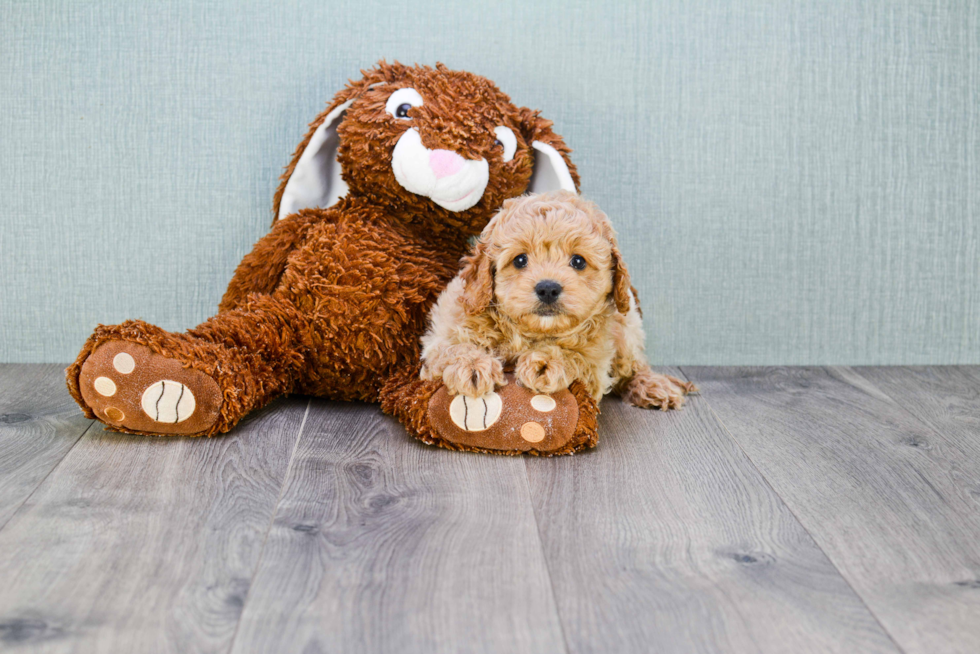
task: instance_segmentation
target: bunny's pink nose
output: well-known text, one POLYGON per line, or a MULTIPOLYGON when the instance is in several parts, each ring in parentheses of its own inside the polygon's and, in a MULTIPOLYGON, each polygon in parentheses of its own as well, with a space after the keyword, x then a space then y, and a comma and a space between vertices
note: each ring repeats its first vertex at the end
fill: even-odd
POLYGON ((429 160, 429 164, 437 179, 440 179, 455 174, 463 167, 465 160, 459 155, 452 151, 441 149, 430 151, 429 160))

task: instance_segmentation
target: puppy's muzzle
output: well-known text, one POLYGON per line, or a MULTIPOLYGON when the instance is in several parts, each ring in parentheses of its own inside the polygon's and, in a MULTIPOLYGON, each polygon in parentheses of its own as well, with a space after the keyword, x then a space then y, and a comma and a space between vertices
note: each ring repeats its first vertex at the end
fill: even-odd
POLYGON ((563 288, 557 281, 551 280, 541 280, 536 284, 534 289, 539 301, 547 305, 552 305, 557 302, 562 292, 563 288))

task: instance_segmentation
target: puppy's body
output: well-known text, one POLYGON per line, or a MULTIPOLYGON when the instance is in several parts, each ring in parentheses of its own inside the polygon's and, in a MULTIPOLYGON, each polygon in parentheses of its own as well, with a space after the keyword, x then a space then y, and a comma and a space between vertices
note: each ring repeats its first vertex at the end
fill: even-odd
POLYGON ((459 275, 445 289, 431 313, 429 330, 423 338, 423 379, 442 379, 451 393, 478 397, 505 383, 504 369, 512 367, 519 382, 537 393, 554 393, 578 378, 597 400, 611 391, 618 392, 638 407, 677 408, 694 386, 651 371, 644 355, 644 337, 640 313, 609 221, 595 205, 571 193, 559 192, 510 200, 486 227, 459 275))

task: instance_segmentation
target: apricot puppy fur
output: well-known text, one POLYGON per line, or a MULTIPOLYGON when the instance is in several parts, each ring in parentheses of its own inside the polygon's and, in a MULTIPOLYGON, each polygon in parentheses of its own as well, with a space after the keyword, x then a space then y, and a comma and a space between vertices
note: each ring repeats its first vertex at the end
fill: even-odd
POLYGON ((680 408, 686 394, 697 390, 692 384, 651 371, 644 354, 644 334, 638 304, 610 222, 595 204, 566 191, 508 199, 483 231, 470 253, 464 258, 462 271, 445 289, 430 313, 430 326, 422 340, 423 380, 442 379, 449 393, 479 397, 506 383, 503 371, 512 367, 519 383, 537 393, 553 393, 567 387, 573 380, 581 380, 597 401, 610 391, 621 395, 636 407, 667 409, 680 408))

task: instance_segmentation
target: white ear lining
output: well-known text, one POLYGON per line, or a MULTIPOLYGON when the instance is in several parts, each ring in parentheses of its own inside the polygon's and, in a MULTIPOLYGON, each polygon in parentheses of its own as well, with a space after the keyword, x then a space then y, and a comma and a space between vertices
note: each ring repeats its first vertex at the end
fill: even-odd
POLYGON ((573 179, 563 157, 554 147, 539 141, 533 141, 532 146, 534 150, 534 168, 528 188, 528 193, 542 193, 559 190, 564 190, 577 193, 573 179))
POLYGON ((332 205, 347 194, 348 188, 341 176, 341 167, 336 158, 339 141, 336 129, 348 107, 352 104, 353 99, 339 106, 328 114, 310 139, 285 187, 280 204, 278 218, 280 219, 306 208, 326 208, 332 205))

